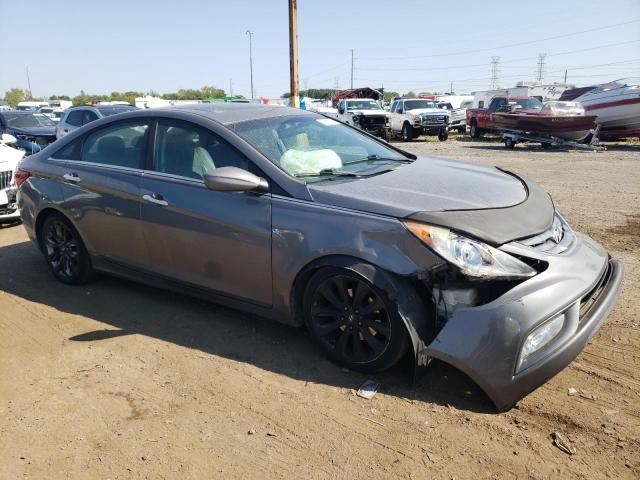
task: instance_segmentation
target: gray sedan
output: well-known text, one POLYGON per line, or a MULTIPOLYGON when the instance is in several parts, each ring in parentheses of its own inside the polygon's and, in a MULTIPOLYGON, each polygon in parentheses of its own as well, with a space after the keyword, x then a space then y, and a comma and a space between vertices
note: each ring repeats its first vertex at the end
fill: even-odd
POLYGON ((16 173, 20 214, 30 237, 39 246, 55 278, 67 284, 85 283, 98 272, 136 280, 204 298, 296 326, 305 325, 321 349, 337 364, 363 372, 388 369, 406 355, 413 356, 417 372, 435 358, 449 363, 471 377, 501 409, 506 409, 561 370, 578 355, 614 306, 622 278, 622 266, 591 239, 574 231, 555 209, 551 198, 533 182, 513 172, 432 158, 418 158, 356 129, 320 115, 294 109, 254 105, 211 104, 132 112, 98 120, 73 132, 21 163, 16 173))

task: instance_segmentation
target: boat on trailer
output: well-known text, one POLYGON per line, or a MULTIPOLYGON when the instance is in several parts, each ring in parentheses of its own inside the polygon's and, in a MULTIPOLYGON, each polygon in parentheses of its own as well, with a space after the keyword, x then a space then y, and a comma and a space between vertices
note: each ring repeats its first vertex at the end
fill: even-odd
POLYGON ((597 123, 600 127, 600 135, 602 139, 615 139, 629 137, 640 137, 640 78, 625 78, 604 84, 567 90, 562 95, 560 100, 569 100, 581 103, 588 115, 597 115, 597 123))

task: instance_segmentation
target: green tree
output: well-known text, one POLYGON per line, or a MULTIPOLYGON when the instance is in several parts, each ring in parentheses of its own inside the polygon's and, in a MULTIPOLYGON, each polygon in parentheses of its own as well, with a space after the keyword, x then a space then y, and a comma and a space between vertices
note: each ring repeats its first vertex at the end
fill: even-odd
POLYGON ((383 95, 384 95, 384 101, 387 102, 391 102, 391 101, 394 97, 398 97, 401 95, 397 92, 393 91, 385 91, 383 95))
POLYGON ((28 96, 24 90, 17 88, 13 88, 7 91, 5 95, 5 99, 12 108, 15 108, 17 105, 19 103, 26 100, 28 96))
POLYGON ((65 95, 53 95, 49 97, 49 100, 71 100, 71 98, 69 96, 65 95))
POLYGON ((415 92, 414 92, 410 90, 410 91, 403 94, 402 96, 405 97, 416 97, 416 96, 415 92))

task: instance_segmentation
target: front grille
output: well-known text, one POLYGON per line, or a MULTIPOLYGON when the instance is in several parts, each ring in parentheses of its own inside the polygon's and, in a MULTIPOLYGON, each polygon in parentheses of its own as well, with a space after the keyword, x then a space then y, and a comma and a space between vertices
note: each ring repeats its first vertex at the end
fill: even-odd
POLYGON ((432 115, 428 116, 424 116, 422 119, 422 123, 425 125, 440 125, 446 123, 445 120, 446 116, 444 115, 432 115))
POLYGON ((554 237, 554 226, 541 234, 524 239, 519 240, 518 242, 532 248, 549 253, 559 254, 567 250, 573 242, 575 236, 569 227, 563 224, 562 229, 561 236, 559 240, 554 237))
POLYGON ((382 116, 363 116, 361 122, 365 125, 369 126, 378 125, 385 125, 386 121, 386 117, 382 116))
POLYGON ((6 171, 0 172, 0 190, 7 188, 10 186, 12 178, 12 171, 10 170, 6 171))
POLYGON ((611 263, 608 261, 604 272, 592 290, 581 298, 579 308, 579 321, 583 319, 591 310, 605 289, 612 275, 612 270, 611 263))

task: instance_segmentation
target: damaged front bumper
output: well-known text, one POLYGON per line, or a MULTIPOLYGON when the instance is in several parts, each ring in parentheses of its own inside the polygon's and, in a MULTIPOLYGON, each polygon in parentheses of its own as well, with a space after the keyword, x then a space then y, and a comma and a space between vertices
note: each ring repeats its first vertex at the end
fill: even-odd
POLYGON ((569 249, 559 254, 545 253, 515 242, 501 248, 511 254, 532 258, 547 264, 547 268, 536 276, 520 283, 486 304, 455 309, 432 341, 428 342, 419 341, 416 347, 417 365, 424 366, 430 358, 439 359, 461 370, 481 387, 500 411, 509 409, 520 399, 547 381, 564 368, 579 354, 604 321, 616 302, 623 275, 622 263, 610 258, 600 245, 584 235, 577 234, 569 249), (562 326, 549 342, 527 358, 524 364, 519 361, 525 340, 542 325, 555 319, 560 315, 564 316, 562 326))
POLYGON ((17 188, 15 187, 10 187, 5 189, 0 190, 0 222, 13 221, 20 218, 20 213, 16 202, 17 188))

